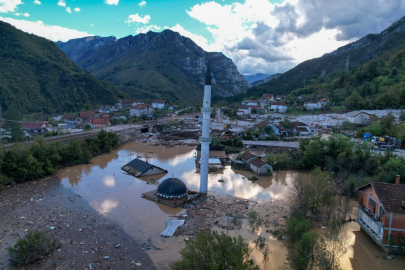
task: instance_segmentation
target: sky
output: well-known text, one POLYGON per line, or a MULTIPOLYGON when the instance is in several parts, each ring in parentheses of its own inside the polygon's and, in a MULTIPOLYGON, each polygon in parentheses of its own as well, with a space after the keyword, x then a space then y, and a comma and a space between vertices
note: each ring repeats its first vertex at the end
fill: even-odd
POLYGON ((220 51, 233 60, 242 74, 264 73, 269 74, 284 72, 306 60, 321 56, 370 33, 379 33, 405 15, 405 0, 232 0, 203 1, 199 0, 48 0, 0 0, 0 20, 7 22, 24 31, 41 36, 53 41, 66 41, 70 39, 94 35, 123 37, 151 31, 160 32, 166 29, 170 29, 190 38, 206 51, 220 51))

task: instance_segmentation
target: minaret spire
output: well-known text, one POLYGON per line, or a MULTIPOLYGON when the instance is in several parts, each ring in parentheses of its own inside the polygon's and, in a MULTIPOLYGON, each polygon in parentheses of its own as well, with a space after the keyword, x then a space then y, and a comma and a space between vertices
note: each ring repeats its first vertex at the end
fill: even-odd
POLYGON ((200 175, 200 194, 207 194, 208 184, 208 177, 209 155, 209 146, 211 142, 210 131, 210 116, 212 112, 211 101, 211 79, 210 66, 210 62, 208 62, 207 67, 206 82, 205 80, 204 93, 203 106, 201 109, 202 115, 203 113, 203 118, 202 135, 199 139, 201 144, 201 157, 200 162, 201 160, 200 175))
POLYGON ((211 85, 211 78, 210 65, 210 61, 208 61, 207 67, 207 71, 206 76, 205 85, 211 85))

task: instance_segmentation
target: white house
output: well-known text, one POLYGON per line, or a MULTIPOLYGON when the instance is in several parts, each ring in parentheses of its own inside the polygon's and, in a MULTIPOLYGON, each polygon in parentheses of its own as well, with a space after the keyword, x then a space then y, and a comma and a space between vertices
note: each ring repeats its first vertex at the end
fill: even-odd
POLYGON ((153 99, 152 106, 155 109, 162 109, 166 107, 167 105, 167 101, 165 100, 161 100, 155 99, 154 101, 153 99))
POLYGON ((287 104, 283 103, 285 102, 276 101, 271 103, 271 107, 270 107, 273 111, 281 113, 286 113, 287 111, 287 104))
POLYGON ((250 115, 251 113, 251 107, 247 105, 239 105, 237 113, 239 115, 250 115))
POLYGON ((270 102, 274 101, 274 96, 271 94, 263 94, 261 98, 260 99, 260 105, 263 106, 269 104, 270 104, 270 102))
POLYGON ((369 119, 373 116, 371 116, 368 114, 364 112, 360 111, 354 111, 346 114, 347 118, 347 119, 350 123, 363 124, 367 123, 371 120, 369 119))
POLYGON ((309 110, 317 110, 321 109, 321 105, 317 104, 319 103, 314 103, 306 102, 305 101, 304 106, 306 106, 306 109, 309 110))
POLYGON ((306 136, 314 134, 314 133, 309 126, 304 123, 296 121, 292 122, 291 123, 293 129, 293 132, 297 135, 302 136, 306 136))
POLYGON ((152 114, 154 110, 153 107, 147 104, 142 104, 144 105, 137 105, 131 108, 130 111, 130 116, 132 117, 134 116, 139 117, 143 115, 150 115, 152 114))

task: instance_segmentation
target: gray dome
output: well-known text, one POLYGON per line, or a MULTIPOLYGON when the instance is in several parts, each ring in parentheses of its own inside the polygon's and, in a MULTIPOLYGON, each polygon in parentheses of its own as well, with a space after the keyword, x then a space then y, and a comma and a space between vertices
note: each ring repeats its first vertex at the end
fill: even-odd
POLYGON ((169 178, 165 180, 158 186, 157 192, 157 196, 167 199, 182 198, 187 196, 188 192, 186 185, 180 179, 176 178, 169 178))

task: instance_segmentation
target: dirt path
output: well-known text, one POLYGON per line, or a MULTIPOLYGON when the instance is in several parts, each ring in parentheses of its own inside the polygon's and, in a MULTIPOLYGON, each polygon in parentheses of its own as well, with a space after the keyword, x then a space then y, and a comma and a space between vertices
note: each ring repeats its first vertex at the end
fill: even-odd
POLYGON ((79 196, 64 188, 56 176, 39 181, 34 181, 14 186, 0 192, 0 269, 103 269, 155 269, 149 257, 141 247, 119 227, 94 210, 86 201, 79 196), (44 258, 34 264, 23 268, 10 266, 7 248, 15 244, 18 239, 24 236, 26 230, 39 230, 61 242, 61 247, 50 256, 44 258))

